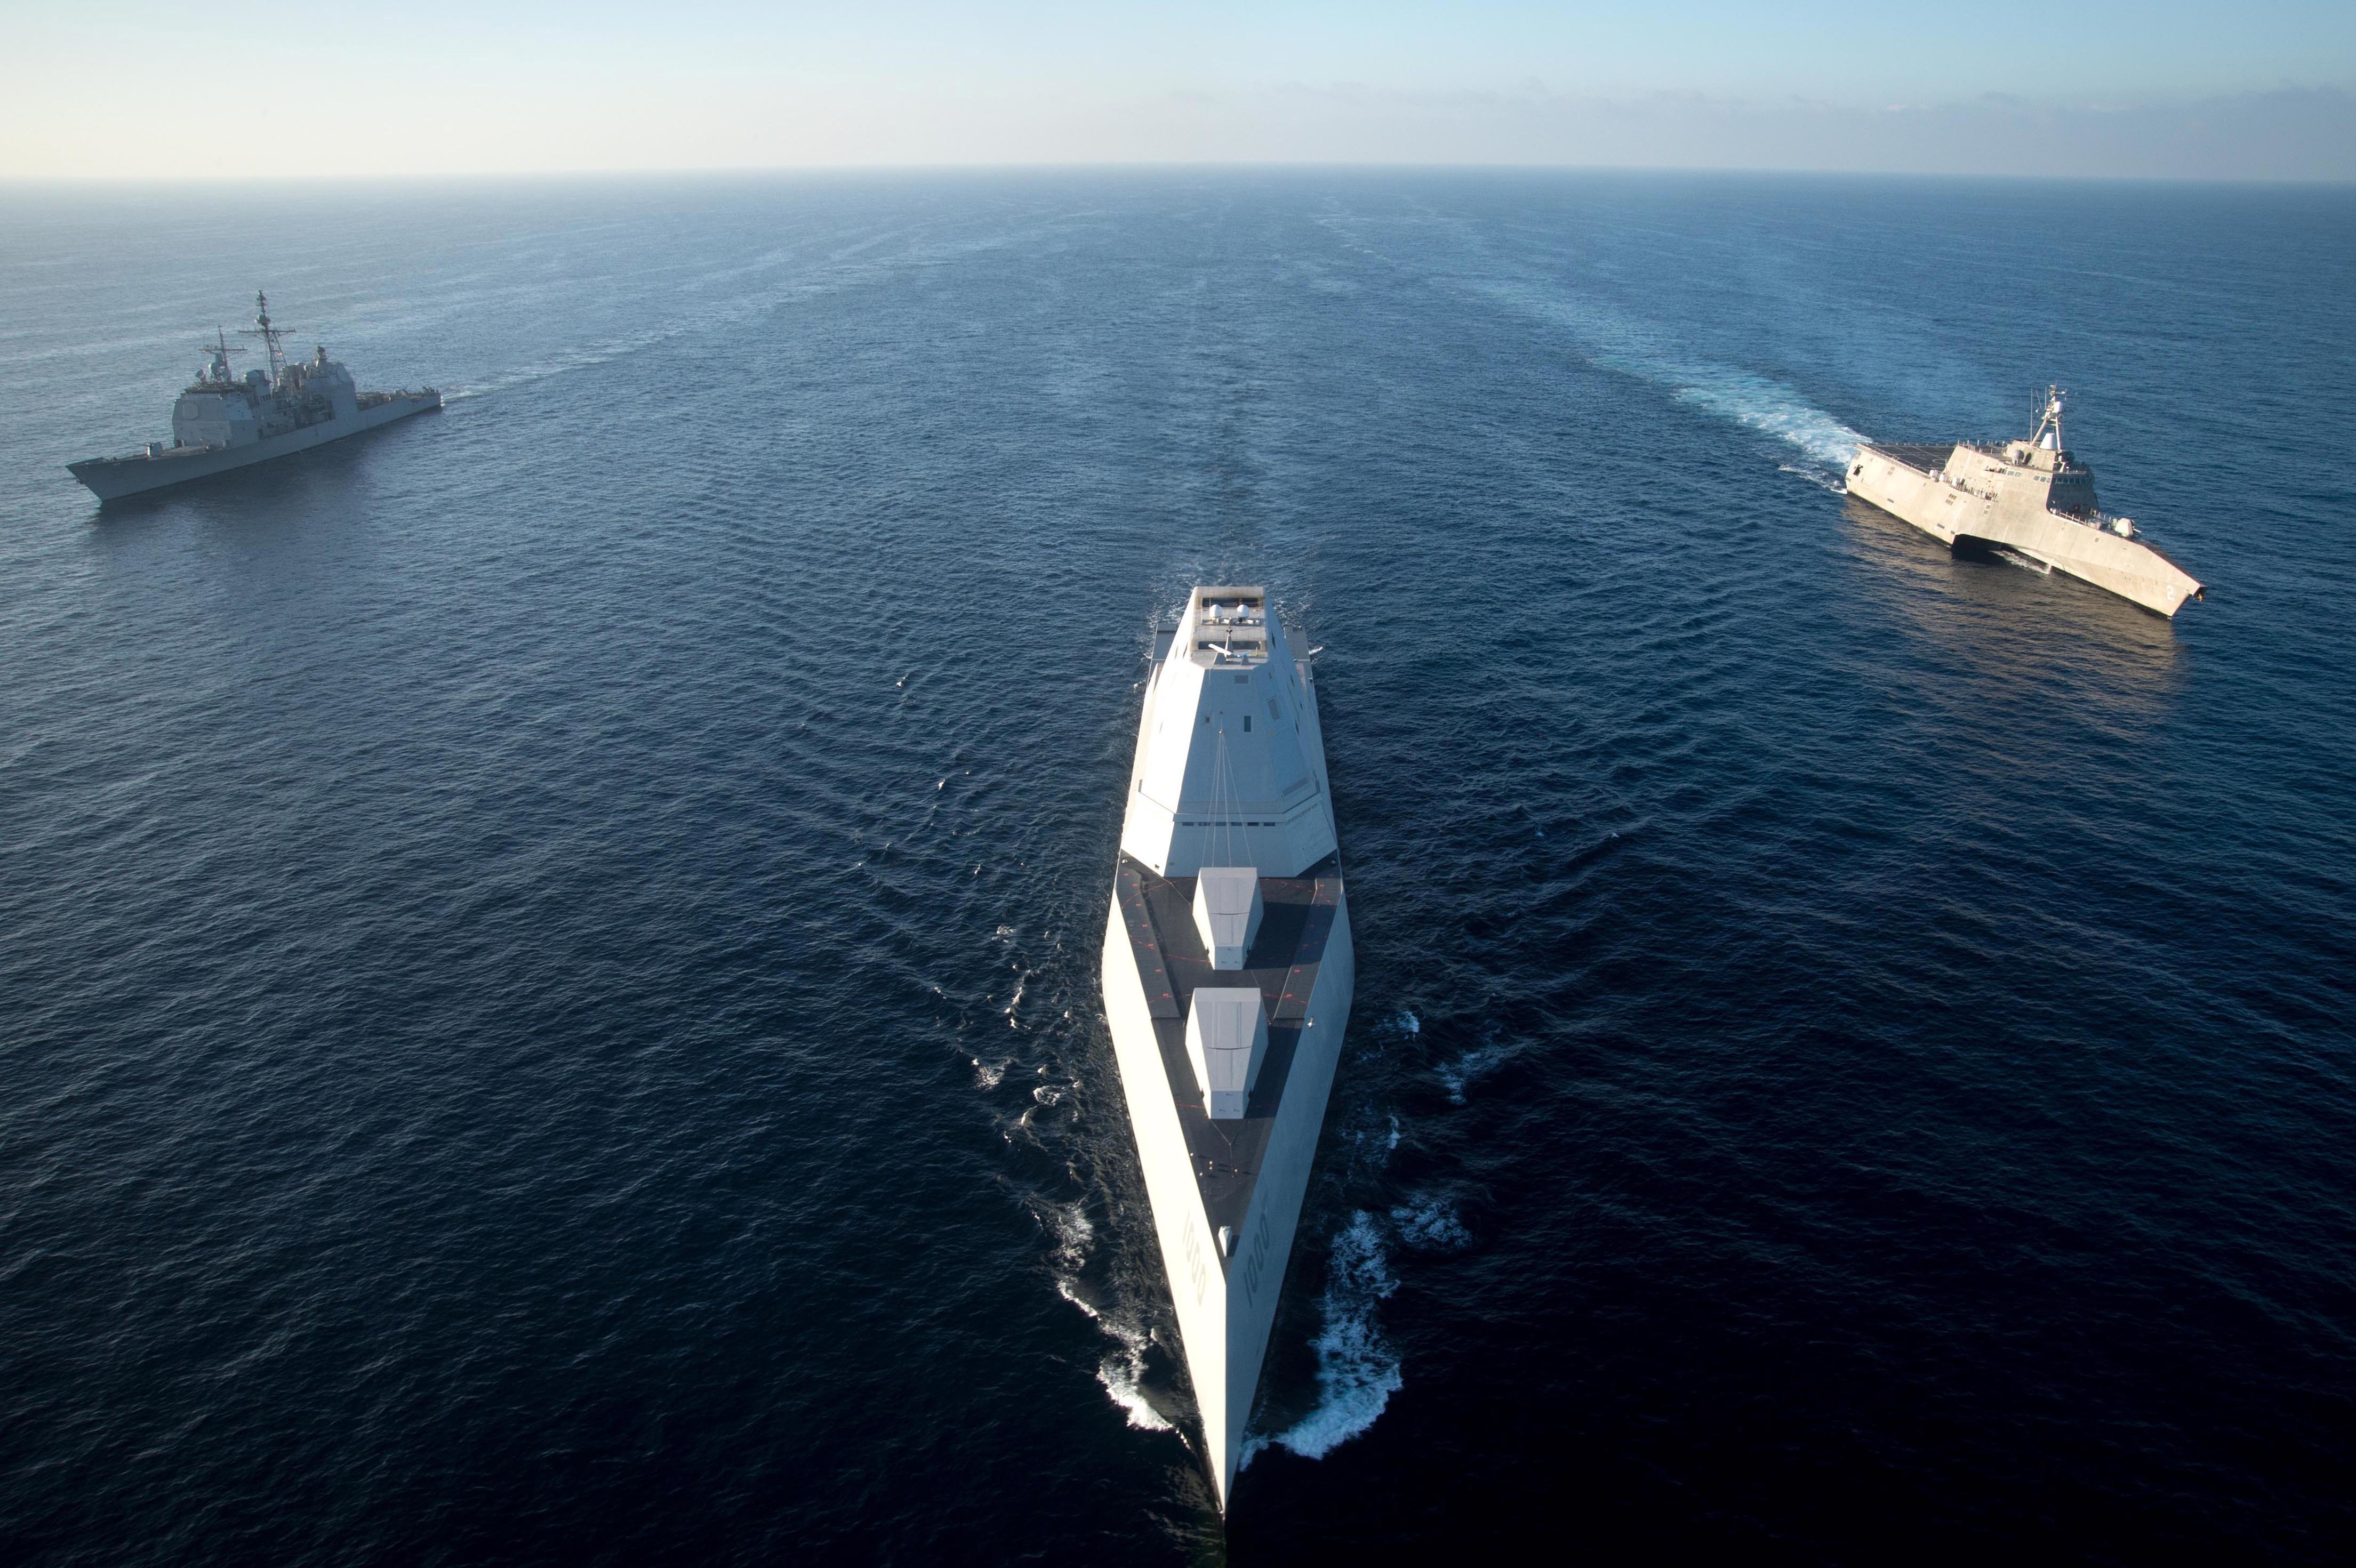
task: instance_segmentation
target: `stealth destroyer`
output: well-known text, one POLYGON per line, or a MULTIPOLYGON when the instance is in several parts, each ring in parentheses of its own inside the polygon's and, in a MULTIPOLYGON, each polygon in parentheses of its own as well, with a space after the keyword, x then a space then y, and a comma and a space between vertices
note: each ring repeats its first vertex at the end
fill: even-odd
POLYGON ((2037 428, 2026 441, 1918 445, 1861 444, 1847 478, 1847 492, 1952 545, 1975 543, 2007 549, 2043 569, 2060 571, 2172 618, 2186 599, 2202 597, 2202 584, 2139 537, 2132 519, 2102 513, 2096 506, 2092 473, 2062 443, 2064 391, 2050 387, 2037 428))
POLYGON ((1101 965, 1107 1016, 1203 1429, 1205 1460, 1222 1510, 1230 1495, 1353 1000, 1355 962, 1311 664, 1293 654, 1261 588, 1197 587, 1176 630, 1160 632, 1144 697, 1101 965))
POLYGON ((69 464, 69 471, 104 502, 284 456, 443 406, 438 390, 360 391, 348 369, 318 347, 312 360, 289 362, 283 352, 284 333, 271 319, 266 295, 258 292, 256 326, 241 334, 261 339, 270 365, 234 377, 228 361, 233 350, 220 332, 195 379, 178 397, 173 411, 173 440, 124 457, 91 459, 69 464))

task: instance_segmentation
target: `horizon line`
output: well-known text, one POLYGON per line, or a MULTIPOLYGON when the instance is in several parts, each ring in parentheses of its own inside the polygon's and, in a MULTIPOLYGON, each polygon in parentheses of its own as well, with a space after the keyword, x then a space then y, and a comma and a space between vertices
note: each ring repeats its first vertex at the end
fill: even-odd
POLYGON ((353 173, 176 174, 0 174, 0 188, 89 187, 124 187, 342 185, 485 184, 530 180, 626 180, 776 176, 977 176, 1019 174, 1292 172, 1569 174, 1824 178, 1852 181, 1917 180, 1953 184, 1989 183, 2356 188, 2356 177, 2293 175, 2086 174, 2032 171, 1876 170, 1769 165, 1639 164, 1448 160, 1238 158, 1196 160, 1012 160, 1001 162, 822 162, 353 173))

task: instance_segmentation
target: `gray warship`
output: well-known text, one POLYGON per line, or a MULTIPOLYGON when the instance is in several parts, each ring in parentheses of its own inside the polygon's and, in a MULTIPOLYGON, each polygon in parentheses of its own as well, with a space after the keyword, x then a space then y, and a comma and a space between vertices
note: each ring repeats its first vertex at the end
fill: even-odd
POLYGON ((238 379, 228 365, 233 350, 219 330, 195 381, 180 394, 174 407, 171 443, 155 443, 128 456, 70 463, 69 472, 104 502, 283 457, 443 406, 439 390, 359 391, 349 371, 319 347, 310 360, 289 362, 283 350, 284 331, 272 322, 266 294, 258 292, 256 325, 240 335, 260 339, 269 360, 268 371, 255 368, 238 379))
POLYGON ((1863 443, 1847 477, 1847 492, 1953 546, 1976 544, 2006 550, 2041 570, 2062 571, 2171 618, 2187 598, 2203 597, 2203 585, 2140 537, 2132 519, 2103 513, 2096 506, 2092 472, 2062 443, 2063 389, 2049 386, 2039 423, 2029 438, 2004 443, 1954 443, 1928 445, 1863 443))
POLYGON ((1355 956, 1311 661, 1294 654, 1263 587, 1197 586, 1178 628, 1158 631, 1145 692, 1100 965, 1106 1014, 1192 1385, 1215 1503, 1225 1512, 1237 1475, 1341 1052, 1355 987, 1355 956))

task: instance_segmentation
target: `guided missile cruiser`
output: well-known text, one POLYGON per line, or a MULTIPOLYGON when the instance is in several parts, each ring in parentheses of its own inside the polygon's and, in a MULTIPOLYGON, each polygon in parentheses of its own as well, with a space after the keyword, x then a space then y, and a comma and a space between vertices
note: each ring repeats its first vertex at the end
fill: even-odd
POLYGON ((1176 630, 1158 632, 1131 773, 1101 966, 1107 1017, 1203 1429, 1204 1456, 1222 1511, 1231 1492, 1337 1064, 1354 989, 1354 955, 1311 664, 1292 652, 1261 587, 1197 587, 1176 630))
POLYGON ((1952 443, 1929 445, 1864 443, 1853 460, 1847 480, 1847 492, 1947 543, 1998 546, 2044 570, 2062 571, 2171 618, 2188 597, 2202 597, 2202 584, 2140 537, 2132 519, 2102 513, 2096 507, 2092 472, 2063 444, 2062 426, 2065 392, 2050 386, 2039 424, 2029 438, 2005 443, 1952 443))
POLYGON ((128 456, 84 460, 68 464, 70 473, 104 502, 279 458, 443 406, 439 391, 359 391, 350 372, 318 346, 312 358, 289 361, 284 351, 284 331, 271 318, 266 294, 258 292, 256 326, 240 334, 260 339, 270 366, 235 377, 228 361, 235 349, 219 331, 193 380, 174 404, 171 443, 155 443, 128 456))

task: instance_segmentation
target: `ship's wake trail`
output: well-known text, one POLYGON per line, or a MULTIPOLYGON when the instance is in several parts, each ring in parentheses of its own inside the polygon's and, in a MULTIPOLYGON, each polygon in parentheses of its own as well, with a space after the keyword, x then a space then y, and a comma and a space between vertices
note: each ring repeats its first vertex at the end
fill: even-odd
POLYGON ((1790 444, 1811 461, 1810 465, 1778 464, 1813 482, 1836 490, 1864 438, 1830 414, 1810 405, 1794 389, 1768 378, 1687 353, 1665 333, 1603 303, 1566 295, 1558 289, 1520 280, 1468 279, 1466 287, 1483 299, 1559 329, 1577 343, 1584 356, 1596 364, 1667 388, 1678 401, 1790 444))
POLYGON ((445 403, 480 397, 641 355, 675 343, 726 330, 793 304, 897 279, 910 271, 950 263, 968 257, 1005 249, 1037 237, 1036 228, 1006 234, 953 238, 893 233, 866 237, 839 247, 815 266, 799 251, 776 251, 692 279, 694 287, 736 286, 677 318, 566 349, 445 390, 445 403), (895 240, 902 242, 896 251, 881 249, 895 240))
POLYGON ((1790 473, 1836 496, 1846 496, 1847 492, 1845 482, 1838 476, 1826 474, 1819 466, 1813 464, 1778 464, 1779 472, 1790 473))

